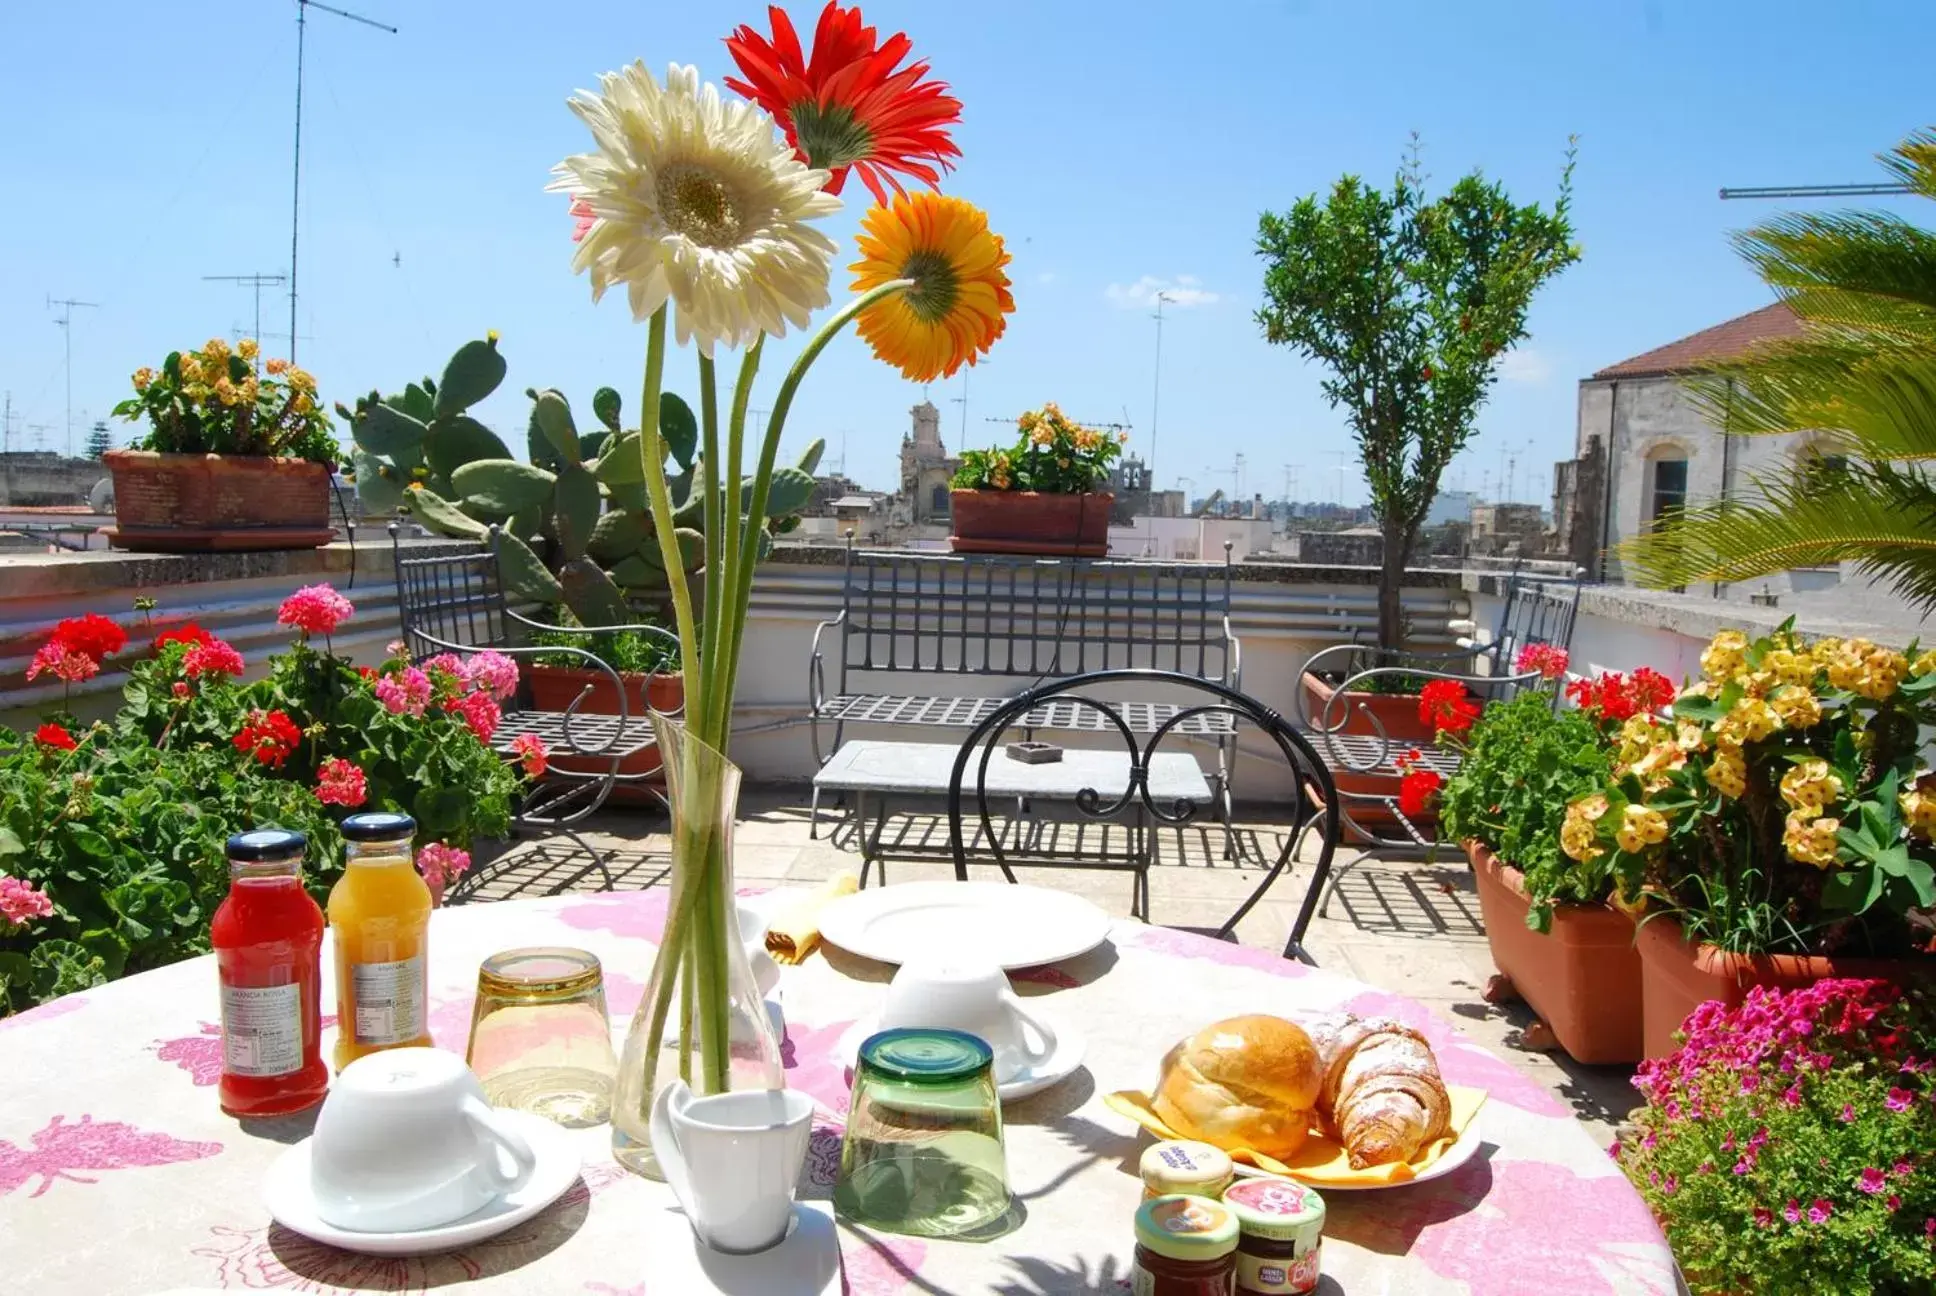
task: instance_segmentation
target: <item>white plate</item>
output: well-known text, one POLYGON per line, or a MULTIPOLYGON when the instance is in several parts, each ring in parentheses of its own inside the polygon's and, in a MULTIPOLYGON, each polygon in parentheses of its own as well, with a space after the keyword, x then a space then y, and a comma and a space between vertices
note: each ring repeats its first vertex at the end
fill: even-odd
POLYGON ((833 901, 821 914, 822 938, 854 954, 890 964, 901 964, 914 954, 974 954, 988 958, 1006 970, 1035 967, 1077 957, 1106 940, 1111 919, 1091 901, 1063 892, 1007 882, 907 882, 867 890, 833 901))
MULTIPOLYGON (((1086 1040, 1066 1025, 1061 1018, 1044 1013, 1056 1034, 1057 1046, 1053 1054, 1039 1065, 1026 1068, 1012 1079, 997 1086, 999 1099, 1005 1103, 1019 1100, 1043 1091, 1069 1077, 1081 1068, 1086 1049, 1086 1040)), ((855 1069, 861 1045, 878 1030, 877 1015, 871 1014, 844 1033, 837 1045, 837 1053, 850 1073, 855 1069)))
POLYGON ((414 1256, 452 1250, 490 1238, 532 1218, 556 1201, 578 1178, 581 1160, 577 1145, 566 1131, 541 1116, 502 1108, 494 1113, 527 1139, 536 1155, 536 1167, 524 1184, 464 1218, 439 1228, 398 1233, 375 1233, 341 1229, 327 1223, 316 1213, 310 1185, 311 1138, 290 1147, 275 1163, 264 1183, 264 1202, 276 1222, 305 1237, 350 1251, 381 1256, 414 1256))
MULTIPOLYGON (((1479 1129, 1485 1113, 1483 1106, 1443 1156, 1430 1167, 1417 1173, 1411 1179, 1390 1183, 1346 1184, 1308 1180, 1293 1173, 1289 1176, 1317 1189, 1322 1193, 1372 1191, 1400 1189, 1446 1176, 1463 1167, 1478 1151, 1483 1141, 1479 1129)), ((1239 1177, 1282 1177, 1247 1164, 1236 1164, 1233 1169, 1239 1177)))

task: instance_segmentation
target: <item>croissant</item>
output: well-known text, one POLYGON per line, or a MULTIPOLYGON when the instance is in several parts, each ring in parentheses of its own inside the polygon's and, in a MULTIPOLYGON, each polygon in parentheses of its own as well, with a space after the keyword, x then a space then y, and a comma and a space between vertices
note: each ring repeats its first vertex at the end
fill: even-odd
POLYGON ((1431 1047, 1421 1034, 1396 1020, 1338 1014, 1304 1022, 1325 1073, 1317 1110, 1346 1150, 1353 1169, 1411 1160, 1418 1150, 1448 1132, 1450 1105, 1431 1047))

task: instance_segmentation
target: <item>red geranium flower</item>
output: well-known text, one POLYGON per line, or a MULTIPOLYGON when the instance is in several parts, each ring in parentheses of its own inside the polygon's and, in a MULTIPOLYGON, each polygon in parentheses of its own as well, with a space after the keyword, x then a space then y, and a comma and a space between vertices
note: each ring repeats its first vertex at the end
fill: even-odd
POLYGON ((1414 769, 1403 776, 1400 782, 1399 807, 1404 816, 1415 818, 1423 814, 1443 786, 1443 780, 1439 774, 1428 769, 1414 769))
POLYGON ((245 671, 245 663, 238 651, 225 641, 211 636, 203 641, 194 643, 183 656, 182 669, 185 676, 195 678, 205 674, 217 674, 238 677, 245 671))
POLYGON ((912 40, 898 32, 881 45, 875 28, 865 25, 859 8, 844 8, 831 0, 820 15, 810 59, 805 55, 790 20, 778 6, 768 6, 773 33, 770 39, 744 24, 724 42, 746 80, 725 77, 725 84, 772 114, 805 164, 832 172, 826 190, 838 194, 851 167, 882 205, 888 202, 886 185, 903 193, 896 171, 938 187, 940 169, 949 169, 960 152, 946 129, 959 121, 961 103, 947 93, 947 83, 926 79, 930 66, 925 60, 898 67, 911 50, 912 40))
POLYGON ((208 643, 213 637, 208 631, 193 622, 187 622, 180 626, 169 629, 156 636, 151 646, 157 652, 170 643, 183 643, 191 645, 208 643))
POLYGON ((68 684, 81 682, 99 673, 100 668, 98 660, 56 636, 43 645, 36 653, 24 675, 29 682, 45 672, 50 672, 68 684))
POLYGON ((367 795, 367 784, 365 772, 352 762, 341 758, 330 758, 321 763, 318 775, 317 798, 325 804, 335 804, 353 808, 364 803, 367 795))
POLYGON ((127 639, 125 631, 113 621, 98 614, 89 613, 81 617, 65 619, 57 624, 52 639, 65 644, 73 650, 98 662, 121 651, 125 647, 127 639))
POLYGON ((1458 733, 1469 729, 1480 713, 1480 706, 1468 698, 1464 686, 1453 680, 1434 680, 1427 683, 1420 692, 1419 715, 1421 722, 1434 725, 1437 730, 1449 733, 1458 733))
POLYGON ((301 731, 285 711, 279 710, 265 712, 258 709, 250 711, 247 723, 232 741, 238 751, 252 755, 257 762, 279 769, 301 740, 301 731))
POLYGON ((77 741, 67 729, 57 723, 47 723, 40 726, 35 732, 34 739, 38 744, 53 749, 68 751, 76 749, 77 741))
POLYGON ((278 623, 297 628, 307 634, 330 634, 344 620, 353 615, 353 605, 325 582, 298 589, 283 601, 278 612, 278 623))
POLYGON ((1569 652, 1563 647, 1548 643, 1531 643, 1521 649, 1514 662, 1514 671, 1520 673, 1538 672, 1545 680, 1557 679, 1566 672, 1569 662, 1569 652))
POLYGON ((1666 676, 1647 667, 1640 667, 1634 671, 1629 686, 1637 706, 1650 711, 1656 711, 1670 706, 1675 699, 1676 688, 1666 676))

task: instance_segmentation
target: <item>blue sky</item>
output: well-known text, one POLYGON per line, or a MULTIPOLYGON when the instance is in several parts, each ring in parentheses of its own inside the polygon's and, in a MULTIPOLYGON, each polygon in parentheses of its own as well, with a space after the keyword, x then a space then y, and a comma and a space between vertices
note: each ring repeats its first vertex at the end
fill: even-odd
MULTIPOLYGON (((1132 423, 1132 449, 1150 455, 1154 289, 1181 290, 1165 321, 1156 466, 1161 485, 1230 486, 1232 456, 1246 455, 1245 489, 1280 495, 1295 463, 1299 497, 1363 499, 1341 420, 1319 396, 1317 372, 1258 336, 1255 219, 1352 171, 1387 180, 1414 128, 1440 185, 1477 165, 1523 200, 1552 198, 1568 133, 1581 135, 1574 215, 1585 258, 1538 298, 1524 343, 1445 487, 1495 485, 1507 456, 1517 456, 1516 497, 1542 499, 1573 440, 1577 378, 1616 360, 1765 303, 1766 293, 1729 253, 1724 236, 1775 208, 1716 200, 1718 186, 1875 179, 1871 156, 1929 119, 1919 4, 1649 0, 1495 3, 986 0, 971 5, 882 1, 864 9, 883 29, 905 28, 966 106, 956 137, 966 156, 945 187, 984 206, 1012 249, 1018 310, 989 361, 966 382, 967 445, 1010 435, 986 421, 1055 398, 1076 418, 1132 423)), ((616 293, 596 308, 570 266, 564 202, 542 191, 551 164, 589 141, 563 100, 625 60, 694 62, 710 81, 731 70, 720 39, 739 21, 765 22, 757 4, 484 0, 354 0, 343 5, 402 28, 396 37, 314 13, 309 30, 299 357, 333 399, 435 373, 457 343, 496 327, 512 373, 482 416, 521 445, 526 386, 560 386, 582 410, 598 384, 636 392, 644 335, 616 293)), ((73 313, 73 418, 81 431, 125 393, 127 373, 179 346, 252 323, 249 291, 201 276, 288 270, 294 0, 223 0, 186 8, 138 0, 84 3, 0 5, 0 46, 12 53, 0 91, 0 389, 13 392, 16 447, 64 436, 62 338, 48 296, 101 303, 73 313)), ((821 358, 788 423, 791 448, 823 435, 854 477, 891 487, 907 409, 923 395, 848 337, 821 358)), ((964 441, 961 378, 933 388, 950 449, 964 441)), ((849 249, 866 191, 853 183, 829 229, 849 249)), ((768 349, 763 396, 775 387, 795 340, 768 349)), ((264 331, 286 330, 287 302, 266 291, 264 331)), ((677 359, 669 383, 692 389, 690 360, 677 359)), ((795 22, 809 31, 819 6, 794 5, 795 22)))

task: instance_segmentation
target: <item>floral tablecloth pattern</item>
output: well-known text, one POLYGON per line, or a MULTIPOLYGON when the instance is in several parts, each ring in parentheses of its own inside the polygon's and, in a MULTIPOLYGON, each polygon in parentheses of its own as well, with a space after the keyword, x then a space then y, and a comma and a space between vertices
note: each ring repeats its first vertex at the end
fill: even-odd
MULTIPOLYGON (((1429 1034, 1448 1080, 1489 1090, 1481 1156, 1438 1182, 1367 1194, 1332 1194, 1323 1259, 1332 1292, 1466 1292, 1478 1296, 1625 1296, 1676 1291, 1673 1259, 1644 1205, 1561 1101, 1412 1002, 1261 952, 1124 920, 1101 949, 1061 965, 1017 974, 1018 989, 1089 1040, 1085 1070, 1007 1111, 1008 1169, 1025 1218, 1014 1232, 992 1244, 929 1242, 841 1230, 844 1289, 853 1296, 994 1293, 1005 1296, 1126 1291, 1142 1134, 1102 1105, 1108 1091, 1149 1085, 1166 1045, 1215 1018, 1249 1010, 1291 1014, 1340 1006, 1400 1016, 1429 1034)), ((465 1292, 606 1296, 691 1296, 654 1285, 654 1250, 691 1244, 665 1188, 621 1172, 608 1157, 608 1128, 582 1131, 582 1178, 556 1206, 522 1227, 464 1251, 406 1260, 360 1257, 309 1242, 269 1222, 258 1189, 272 1161, 311 1126, 314 1116, 239 1124, 218 1110, 219 1039, 214 964, 204 957, 63 999, 0 1023, 0 1251, 9 1290, 41 1296, 141 1296, 174 1288, 305 1293, 419 1292, 461 1284, 465 1292)), ((664 891, 654 891, 475 905, 438 912, 431 931, 432 1033, 441 1047, 464 1050, 477 965, 489 952, 518 945, 567 944, 590 949, 604 961, 610 1009, 621 1026, 639 1000, 665 912, 664 891)), ((880 1002, 891 969, 831 949, 784 973, 787 1079, 820 1105, 805 1196, 829 1197, 848 1091, 837 1040, 880 1002)))

